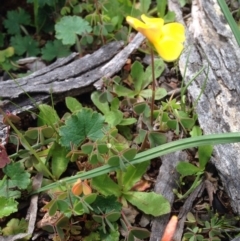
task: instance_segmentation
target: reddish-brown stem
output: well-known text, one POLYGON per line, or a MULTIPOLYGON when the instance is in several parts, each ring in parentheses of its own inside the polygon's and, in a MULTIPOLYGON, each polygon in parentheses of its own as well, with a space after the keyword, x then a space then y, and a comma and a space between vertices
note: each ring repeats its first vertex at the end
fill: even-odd
POLYGON ((154 63, 154 53, 152 47, 151 49, 151 56, 152 72, 152 92, 151 107, 151 114, 150 121, 152 128, 153 126, 153 117, 154 119, 153 115, 154 109, 155 93, 156 86, 155 83, 155 78, 154 63))

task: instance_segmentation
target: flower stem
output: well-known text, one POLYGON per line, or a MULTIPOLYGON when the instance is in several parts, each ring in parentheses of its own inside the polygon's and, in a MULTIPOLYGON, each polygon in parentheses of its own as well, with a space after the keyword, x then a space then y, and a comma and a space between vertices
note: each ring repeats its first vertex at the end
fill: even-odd
POLYGON ((152 73, 152 92, 151 107, 151 116, 150 118, 151 126, 153 126, 153 115, 154 109, 155 93, 156 86, 155 82, 155 78, 154 63, 154 53, 152 47, 151 49, 151 57, 152 73))

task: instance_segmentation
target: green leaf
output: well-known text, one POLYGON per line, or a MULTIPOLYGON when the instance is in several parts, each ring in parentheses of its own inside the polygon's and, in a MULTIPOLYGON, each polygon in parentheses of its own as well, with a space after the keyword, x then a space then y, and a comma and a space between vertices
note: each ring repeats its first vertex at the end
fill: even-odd
POLYGON ((106 214, 105 218, 109 221, 111 222, 115 222, 120 218, 121 214, 120 212, 109 212, 111 213, 106 214))
POLYGON ((44 127, 40 128, 42 135, 46 138, 51 138, 52 137, 54 133, 54 129, 52 127, 48 126, 49 127, 44 127))
POLYGON ((168 11, 166 15, 164 17, 164 23, 167 24, 165 23, 170 23, 174 21, 176 17, 176 16, 175 12, 171 11, 168 11))
POLYGON ((142 13, 147 13, 149 9, 151 2, 151 0, 140 0, 140 9, 142 13))
POLYGON ((206 165, 210 159, 213 151, 213 146, 209 145, 205 146, 202 146, 198 148, 198 153, 200 165, 200 168, 204 169, 206 165))
POLYGON ((4 43, 5 35, 7 34, 1 33, 0 34, 0 48, 3 48, 4 47, 4 43))
POLYGON ((105 120, 109 125, 113 127, 119 124, 120 124, 123 119, 123 113, 119 110, 115 110, 113 111, 109 111, 109 112, 105 114, 105 120))
POLYGON ((8 222, 6 227, 2 229, 2 234, 3 232, 4 236, 9 236, 18 234, 22 233, 26 233, 27 228, 28 226, 28 222, 24 219, 22 218, 21 220, 14 218, 13 218, 8 222))
POLYGON ((104 118, 102 115, 87 108, 83 108, 83 109, 75 114, 72 115, 66 122, 65 126, 60 127, 59 131, 60 137, 61 135, 60 141, 61 145, 66 146, 64 147, 70 148, 72 143, 73 144, 77 146, 81 144, 84 140, 88 139, 94 141, 104 136, 104 134, 102 130, 104 125, 104 118))
POLYGON ((90 204, 94 202, 96 199, 98 194, 94 193, 92 193, 88 195, 83 197, 83 199, 86 203, 90 204))
POLYGON ((176 170, 183 176, 193 175, 203 170, 199 168, 190 163, 186 162, 179 162, 177 166, 176 165, 176 170))
POLYGON ((106 154, 107 153, 109 149, 107 145, 108 144, 98 144, 97 147, 98 152, 101 154, 106 154))
POLYGON ((21 31, 20 26, 23 25, 30 25, 31 21, 31 17, 30 16, 26 11, 21 8, 17 9, 19 10, 8 11, 7 14, 7 19, 4 20, 3 23, 5 27, 6 28, 8 33, 14 35, 20 34, 21 31))
POLYGON ((29 35, 27 36, 22 37, 21 35, 17 35, 13 37, 11 37, 10 42, 11 44, 14 48, 16 54, 18 55, 22 55, 25 53, 27 53, 27 56, 35 56, 39 54, 40 53, 40 49, 38 47, 39 43, 30 36, 29 35))
POLYGON ((167 138, 165 134, 158 132, 154 132, 152 131, 148 133, 148 137, 150 144, 151 147, 153 147, 161 145, 166 143, 167 142, 167 138))
MULTIPOLYGON (((159 58, 159 59, 154 60, 154 65, 155 79, 159 77, 163 72, 165 68, 165 64, 163 60, 159 58)), ((146 88, 152 81, 152 65, 149 65, 146 70, 145 72, 144 79, 144 86, 143 84, 142 89, 146 88)))
POLYGON ((96 91, 91 94, 91 99, 96 107, 104 114, 107 114, 110 110, 109 106, 107 102, 104 103, 100 101, 101 92, 100 91, 96 91))
POLYGON ((148 167, 150 162, 148 161, 141 163, 133 166, 131 165, 127 167, 126 172, 118 171, 117 174, 118 182, 122 183, 123 187, 123 191, 126 192, 130 190, 142 177, 146 172, 147 168, 148 167), (119 180, 120 179, 122 180, 119 180))
POLYGON ((68 150, 61 146, 56 142, 52 145, 50 151, 52 155, 51 162, 52 173, 58 180, 61 175, 62 175, 64 171, 66 171, 69 162, 69 158, 66 157, 68 153, 68 150))
POLYGON ((115 156, 111 156, 108 160, 108 164, 111 166, 119 166, 120 165, 120 161, 121 161, 119 156, 117 155, 113 155, 115 156))
POLYGON ((146 214, 149 214, 155 216, 160 216, 169 213, 171 209, 170 205, 167 199, 165 199, 162 195, 151 192, 147 193, 143 192, 131 192, 129 191, 123 195, 126 199, 130 203, 135 206, 146 214))
MULTIPOLYGON (((119 241, 120 239, 120 233, 116 230, 112 231, 111 229, 110 233, 105 233, 105 234, 102 232, 100 232, 101 238, 100 240, 103 241, 119 241)), ((92 241, 95 240, 93 241, 97 241, 96 239, 92 239, 94 240, 90 240, 92 241)))
POLYGON ((157 6, 158 14, 160 18, 163 18, 165 14, 167 4, 167 0, 157 0, 157 6))
POLYGON ((128 96, 130 98, 135 96, 136 94, 135 92, 121 85, 115 85, 114 88, 114 90, 118 96, 119 97, 128 96))
POLYGON ((135 237, 142 240, 147 238, 149 237, 151 233, 146 229, 137 227, 133 227, 131 231, 131 232, 134 236, 135 237))
POLYGON ((191 129, 193 130, 190 132, 191 137, 195 137, 200 136, 202 135, 202 131, 200 127, 199 126, 195 126, 191 129))
MULTIPOLYGON (((180 6, 183 7, 186 5, 188 0, 179 0, 180 6)), ((159 0, 159 1, 160 1, 161 0, 159 0)))
POLYGON ((9 177, 10 177, 9 183, 9 187, 17 187, 20 189, 26 189, 29 185, 31 182, 30 177, 30 173, 29 173, 26 171, 25 170, 22 163, 18 162, 14 163, 11 163, 4 167, 3 172, 9 177))
POLYGON ((63 45, 61 41, 59 40, 56 40, 52 41, 48 41, 44 47, 43 47, 41 51, 42 55, 42 59, 47 61, 51 61, 56 58, 60 58, 65 57, 69 55, 70 55, 71 51, 69 50, 70 46, 63 45))
POLYGON ((76 98, 70 97, 66 97, 65 100, 66 105, 68 109, 72 112, 76 112, 81 110, 82 109, 82 105, 76 98))
POLYGON ((18 202, 15 201, 14 198, 12 198, 0 197, 0 218, 6 217, 10 215, 10 214, 18 211, 18 202))
POLYGON ((143 113, 147 107, 148 106, 146 102, 138 102, 140 103, 136 103, 133 107, 134 112, 135 112, 139 115, 143 113))
POLYGON ((81 146, 81 150, 82 150, 84 154, 91 154, 91 152, 92 152, 94 148, 94 144, 92 143, 86 143, 81 146))
POLYGON ((196 121, 192 118, 181 118, 180 121, 184 128, 188 129, 188 130, 192 128, 194 126, 195 122, 196 121))
POLYGON ((62 40, 62 43, 65 45, 71 45, 75 44, 77 35, 82 35, 86 33, 90 33, 92 30, 92 29, 88 22, 80 17, 78 16, 65 16, 60 19, 60 21, 55 25, 56 37, 56 38, 62 40))
POLYGON ((121 195, 120 188, 109 176, 110 175, 103 175, 96 177, 92 179, 92 187, 102 194, 106 196, 111 195, 116 195, 114 196, 119 197, 121 195))
POLYGON ((136 61, 132 64, 131 69, 131 77, 132 77, 135 90, 138 92, 142 89, 143 85, 144 72, 143 65, 138 61, 136 61))
POLYGON ((137 153, 137 149, 131 148, 127 149, 126 148, 123 152, 122 150, 122 157, 127 161, 132 161, 136 155, 137 153))
POLYGON ((155 100, 159 100, 167 96, 167 92, 165 88, 157 88, 155 94, 155 100))
POLYGON ((40 104, 38 107, 40 111, 39 115, 38 116, 38 126, 47 125, 53 125, 59 121, 60 119, 57 114, 55 110, 50 106, 45 104, 40 104))
POLYGON ((84 237, 83 240, 84 241, 98 241, 102 240, 100 237, 100 236, 98 232, 91 232, 89 235, 84 237))
POLYGON ((91 204, 91 206, 93 209, 94 213, 99 214, 105 213, 106 214, 114 211, 117 212, 121 212, 122 206, 120 202, 118 202, 116 197, 112 195, 110 196, 105 197, 98 195, 94 203, 91 204))
POLYGON ((131 125, 137 122, 138 121, 134 118, 125 118, 127 119, 122 119, 120 123, 117 125, 124 126, 131 125))
POLYGON ((52 199, 51 204, 49 208, 49 214, 50 216, 54 216, 56 214, 58 207, 58 205, 57 200, 53 200, 52 199))
POLYGON ((16 199, 21 197, 21 192, 18 190, 13 190, 9 188, 8 179, 4 178, 1 180, 0 181, 0 197, 3 197, 16 199))
POLYGON ((168 127, 173 130, 177 130, 178 126, 178 122, 176 120, 172 120, 170 118, 167 122, 168 127))
POLYGON ((14 49, 13 47, 9 47, 3 50, 0 50, 0 63, 6 62, 8 60, 6 59, 14 55, 14 49))

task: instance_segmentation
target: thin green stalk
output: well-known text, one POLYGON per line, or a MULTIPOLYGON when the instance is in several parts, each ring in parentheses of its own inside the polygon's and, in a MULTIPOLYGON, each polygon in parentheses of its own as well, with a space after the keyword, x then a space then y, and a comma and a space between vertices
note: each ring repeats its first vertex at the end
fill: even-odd
POLYGON ((30 153, 37 159, 40 164, 41 162, 42 167, 47 174, 54 180, 55 180, 55 178, 48 169, 39 157, 36 152, 26 140, 22 134, 9 119, 8 117, 0 107, 0 112, 8 122, 9 124, 16 133, 18 135, 19 139, 21 139, 25 140, 25 144, 27 147, 30 153))
MULTIPOLYGON (((196 137, 193 137, 175 141, 156 147, 152 148, 148 150, 137 154, 133 161, 129 162, 130 163, 125 163, 126 166, 141 163, 145 161, 149 160, 177 151, 193 147, 208 145, 213 145, 231 143, 240 142, 240 132, 235 132, 237 133, 232 133, 214 134, 196 137)), ((79 178, 82 180, 91 178, 106 174, 113 171, 119 170, 119 166, 111 166, 107 164, 107 165, 102 166, 86 172, 85 173, 81 173, 71 177, 65 178, 57 182, 48 185, 39 189, 31 194, 38 193, 51 189, 55 188, 61 183, 73 183, 79 178)))
MULTIPOLYGON (((45 142, 41 143, 38 143, 32 146, 31 147, 31 148, 36 149, 37 149, 45 145, 47 145, 57 140, 55 138, 51 138, 49 139, 43 141, 45 142)), ((12 159, 17 157, 21 154, 18 152, 16 153, 15 153, 11 155, 9 155, 9 159, 10 158, 12 159)))
POLYGON ((152 73, 152 92, 151 107, 151 114, 150 121, 152 128, 153 126, 153 120, 154 110, 155 94, 156 89, 155 76, 154 61, 154 53, 152 47, 151 50, 151 57, 152 73))
POLYGON ((75 39, 76 37, 76 44, 77 50, 80 56, 82 55, 82 53, 80 41, 77 35, 76 35, 75 39))
POLYGON ((218 0, 218 3, 221 8, 222 11, 230 27, 231 28, 237 42, 240 48, 240 31, 231 13, 232 12, 230 12, 225 0, 218 0))
POLYGON ((38 0, 34 0, 33 6, 34 10, 34 23, 36 30, 37 36, 39 34, 39 30, 38 17, 38 11, 39 7, 38 0))

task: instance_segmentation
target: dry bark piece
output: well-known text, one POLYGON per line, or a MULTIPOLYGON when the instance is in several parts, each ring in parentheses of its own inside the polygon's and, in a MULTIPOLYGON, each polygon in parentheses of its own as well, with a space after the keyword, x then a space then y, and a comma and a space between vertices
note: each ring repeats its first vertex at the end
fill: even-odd
MULTIPOLYGON (((188 156, 186 152, 181 151, 177 151, 179 152, 172 153, 161 157, 162 163, 156 182, 155 188, 155 192, 160 194, 164 196, 170 203, 171 207, 174 201, 174 196, 175 196, 172 190, 177 188, 177 180, 179 179, 179 175, 175 169, 178 162, 182 161, 187 160, 188 156)), ((157 241, 161 240, 161 238, 164 232, 166 226, 169 220, 170 214, 167 214, 153 219, 151 232, 150 241, 157 241)))

